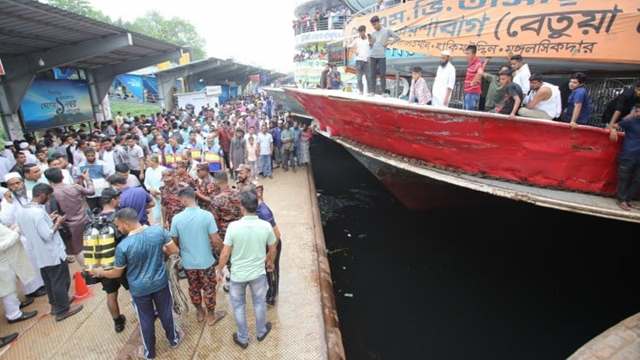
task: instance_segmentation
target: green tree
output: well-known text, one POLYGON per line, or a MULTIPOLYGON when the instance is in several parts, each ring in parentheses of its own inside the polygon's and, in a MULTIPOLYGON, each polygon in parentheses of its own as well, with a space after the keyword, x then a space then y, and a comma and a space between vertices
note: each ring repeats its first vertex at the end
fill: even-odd
POLYGON ((206 56, 205 47, 206 42, 198 33, 195 27, 190 23, 179 17, 165 18, 156 11, 151 11, 141 17, 136 18, 133 22, 123 24, 127 29, 170 42, 178 45, 191 47, 192 51, 192 60, 202 59, 206 56))
POLYGON ((65 10, 124 28, 181 46, 190 47, 192 51, 192 60, 197 60, 205 58, 206 54, 205 49, 206 42, 198 33, 196 29, 192 24, 185 20, 177 17, 167 18, 155 11, 149 12, 143 16, 137 18, 131 22, 126 22, 121 19, 113 20, 101 11, 94 8, 88 0, 47 0, 48 4, 65 10))
POLYGON ((113 23, 110 17, 106 15, 101 11, 96 9, 91 5, 89 1, 85 0, 48 0, 47 3, 52 6, 78 14, 84 16, 108 23, 113 23))

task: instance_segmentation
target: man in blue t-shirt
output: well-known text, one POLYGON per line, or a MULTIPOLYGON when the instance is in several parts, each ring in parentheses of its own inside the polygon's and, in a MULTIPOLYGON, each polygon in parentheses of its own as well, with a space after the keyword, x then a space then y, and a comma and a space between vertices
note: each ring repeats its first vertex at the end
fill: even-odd
POLYGON ((126 208, 117 211, 114 217, 114 223, 120 232, 128 235, 116 246, 116 256, 114 268, 107 270, 96 268, 89 271, 96 277, 103 277, 112 279, 119 278, 125 271, 131 293, 140 324, 143 340, 143 345, 138 352, 142 358, 149 359, 155 358, 155 330, 154 325, 157 312, 171 347, 176 348, 183 338, 183 334, 177 327, 173 318, 173 300, 169 288, 168 275, 165 269, 163 246, 172 244, 168 233, 158 225, 150 226, 143 225, 139 222, 136 210, 126 208))
POLYGON ((624 131, 624 138, 622 148, 618 158, 618 174, 617 195, 618 205, 624 210, 628 211, 632 209, 631 202, 640 190, 640 103, 637 103, 635 107, 631 112, 624 120, 617 124, 613 124, 610 134, 611 141, 617 141, 617 129, 624 131))
POLYGON ((110 176, 108 180, 112 187, 120 192, 120 209, 130 208, 135 210, 138 215, 138 219, 141 224, 148 224, 147 210, 152 209, 155 205, 153 198, 143 187, 131 187, 127 186, 127 180, 124 176, 117 174, 114 175, 110 176))
POLYGON ((222 250, 222 241, 218 234, 218 229, 214 218, 211 212, 201 209, 196 202, 195 190, 189 186, 178 191, 178 195, 185 209, 174 216, 171 222, 170 234, 173 244, 167 247, 169 252, 175 252, 179 251, 188 281, 190 298, 197 310, 197 319, 200 323, 206 319, 208 325, 213 325, 227 314, 223 311, 215 312, 216 300, 216 281, 214 249, 222 250), (206 309, 202 306, 203 298, 206 309))
POLYGON ((586 81, 586 74, 578 72, 572 75, 569 83, 569 87, 572 91, 568 99, 568 103, 562 115, 562 121, 569 122, 572 127, 574 127, 578 124, 583 125, 588 124, 592 111, 592 104, 587 90, 584 85, 586 81))

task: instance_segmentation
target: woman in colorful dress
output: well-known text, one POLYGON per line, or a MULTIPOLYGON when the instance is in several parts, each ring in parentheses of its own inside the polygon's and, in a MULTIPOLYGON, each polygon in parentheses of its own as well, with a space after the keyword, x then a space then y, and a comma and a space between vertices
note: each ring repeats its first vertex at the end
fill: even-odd
POLYGON ((308 125, 304 125, 300 138, 300 153, 299 164, 302 165, 308 164, 310 161, 310 149, 309 151, 310 144, 313 134, 311 127, 308 125))

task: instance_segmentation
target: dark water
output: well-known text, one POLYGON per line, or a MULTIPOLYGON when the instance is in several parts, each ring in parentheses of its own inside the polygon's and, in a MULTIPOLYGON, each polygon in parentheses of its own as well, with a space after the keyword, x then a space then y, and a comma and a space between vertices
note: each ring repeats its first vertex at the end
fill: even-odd
POLYGON ((640 284, 638 280, 639 226, 592 217, 566 213, 496 198, 465 208, 414 213, 403 208, 374 177, 341 147, 321 137, 316 137, 312 146, 312 157, 327 246, 331 253, 330 259, 345 350, 349 359, 563 359, 607 328, 640 311, 640 284))

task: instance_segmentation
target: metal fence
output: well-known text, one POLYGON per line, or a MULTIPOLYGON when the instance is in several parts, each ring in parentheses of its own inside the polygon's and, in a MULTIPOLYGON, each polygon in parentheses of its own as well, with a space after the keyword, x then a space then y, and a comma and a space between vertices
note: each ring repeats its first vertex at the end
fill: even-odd
POLYGON ((347 17, 343 15, 338 15, 340 16, 321 17, 317 20, 313 19, 309 19, 304 21, 299 21, 294 27, 294 31, 296 35, 312 32, 318 31, 329 30, 343 30, 347 21, 347 17))

